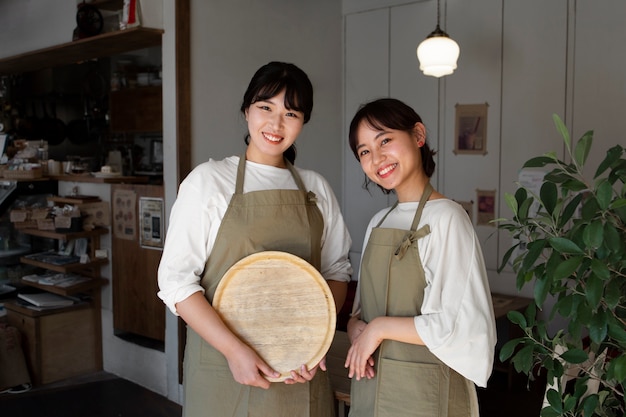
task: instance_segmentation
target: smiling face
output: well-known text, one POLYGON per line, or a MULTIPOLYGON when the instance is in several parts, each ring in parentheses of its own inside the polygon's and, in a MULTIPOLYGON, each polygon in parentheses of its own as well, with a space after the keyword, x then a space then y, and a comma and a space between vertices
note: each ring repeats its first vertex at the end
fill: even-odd
POLYGON ((304 123, 304 113, 293 109, 288 109, 285 105, 285 89, 273 97, 252 103, 245 112, 246 119, 248 123, 248 129, 250 136, 250 141, 246 153, 247 160, 273 166, 284 167, 283 153, 294 143, 301 131, 304 123))
POLYGON ((363 119, 357 129, 356 153, 363 170, 369 179, 384 188, 390 190, 395 190, 400 202, 417 201, 428 179, 422 166, 420 148, 425 144, 425 129, 423 123, 416 123, 412 131, 408 132, 403 130, 385 129, 380 130, 373 127, 363 119))

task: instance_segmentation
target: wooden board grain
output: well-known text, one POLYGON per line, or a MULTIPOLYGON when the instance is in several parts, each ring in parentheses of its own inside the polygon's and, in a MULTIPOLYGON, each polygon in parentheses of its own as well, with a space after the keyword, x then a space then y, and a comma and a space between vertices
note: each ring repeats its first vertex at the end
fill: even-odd
POLYGON ((266 251, 251 255, 234 264, 226 273, 218 285, 213 301, 213 305, 229 328, 243 340, 247 342, 272 368, 282 374, 277 378, 267 378, 273 382, 282 381, 290 377, 290 371, 299 369, 303 363, 310 369, 319 363, 328 351, 334 335, 336 323, 336 309, 332 294, 325 280, 313 266, 299 257, 288 253, 276 251, 266 251))

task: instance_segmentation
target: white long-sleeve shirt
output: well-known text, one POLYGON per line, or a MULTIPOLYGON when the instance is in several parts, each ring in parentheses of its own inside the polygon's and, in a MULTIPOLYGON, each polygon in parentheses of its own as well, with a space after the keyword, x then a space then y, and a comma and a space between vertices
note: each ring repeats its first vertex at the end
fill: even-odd
MULTIPOLYGON (((235 189, 237 170, 240 157, 232 156, 221 160, 210 160, 196 167, 180 185, 178 195, 171 212, 164 248, 158 271, 159 296, 173 313, 177 314, 175 305, 196 292, 205 290, 200 284, 201 276, 213 247, 220 225, 235 189)), ((335 196, 328 182, 318 172, 297 168, 307 191, 313 191, 317 198, 317 205, 321 212, 324 220, 321 249, 321 274, 327 280, 349 282, 352 270, 348 257, 351 240, 342 216, 335 196)), ((289 170, 247 161, 243 193, 272 189, 298 189, 289 170)))
MULTIPOLYGON (((421 315, 414 317, 415 328, 429 350, 443 362, 462 375, 480 386, 485 387, 492 371, 496 338, 495 322, 489 285, 481 247, 472 224, 464 210, 460 205, 447 198, 427 201, 417 229, 426 224, 430 225, 431 233, 418 240, 419 255, 424 267, 427 284, 421 309, 421 315)), ((419 202, 408 202, 399 204, 387 217, 380 227, 409 230, 419 202)), ((367 245, 372 228, 376 226, 389 209, 384 209, 374 215, 367 228, 363 248, 367 245)), ((357 290, 353 312, 360 311, 359 288, 357 290)))

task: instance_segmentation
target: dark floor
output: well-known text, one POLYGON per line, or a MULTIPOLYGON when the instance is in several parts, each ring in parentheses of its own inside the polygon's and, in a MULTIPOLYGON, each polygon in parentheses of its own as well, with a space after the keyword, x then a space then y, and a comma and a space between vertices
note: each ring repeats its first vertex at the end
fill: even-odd
POLYGON ((27 392, 16 394, 5 393, 0 395, 0 416, 5 417, 178 417, 182 416, 182 408, 175 403, 147 389, 128 381, 103 372, 86 378, 80 378, 46 386, 36 387, 27 392))
MULTIPOLYGON (((19 394, 0 394, 0 416, 7 417, 180 417, 182 413, 181 407, 161 396, 136 384, 103 372, 90 377, 66 381, 64 383, 34 388, 27 392, 19 394)), ((494 373, 487 388, 478 390, 479 403, 482 417, 538 417, 542 399, 541 387, 526 389, 526 379, 517 376, 509 386, 506 373, 494 373)))
POLYGON ((534 381, 528 382, 528 378, 524 375, 516 374, 511 376, 511 381, 506 373, 502 372, 494 372, 488 382, 487 388, 477 388, 480 412, 480 417, 539 417, 545 388, 545 381, 534 381))

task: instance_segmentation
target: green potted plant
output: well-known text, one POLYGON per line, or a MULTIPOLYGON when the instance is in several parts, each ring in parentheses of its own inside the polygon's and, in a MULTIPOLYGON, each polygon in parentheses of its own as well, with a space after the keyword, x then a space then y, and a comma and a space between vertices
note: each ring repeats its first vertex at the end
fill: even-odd
POLYGON ((537 374, 545 375, 547 383, 545 400, 541 412, 542 417, 565 416, 593 416, 626 417, 624 394, 626 382, 626 162, 623 146, 617 145, 609 149, 590 181, 582 173, 593 142, 593 131, 588 131, 574 144, 562 120, 554 114, 554 122, 564 141, 569 162, 562 161, 552 152, 528 160, 523 167, 551 169, 545 175, 538 195, 521 185, 514 195, 505 194, 506 203, 513 214, 511 219, 497 219, 498 228, 510 231, 516 243, 504 255, 498 272, 510 263, 516 275, 518 290, 527 285, 533 285, 533 302, 524 313, 512 311, 507 318, 522 329, 524 336, 505 342, 498 356, 503 361, 510 359, 516 370, 534 379, 537 374), (559 316, 565 327, 549 334, 550 323, 559 316))

